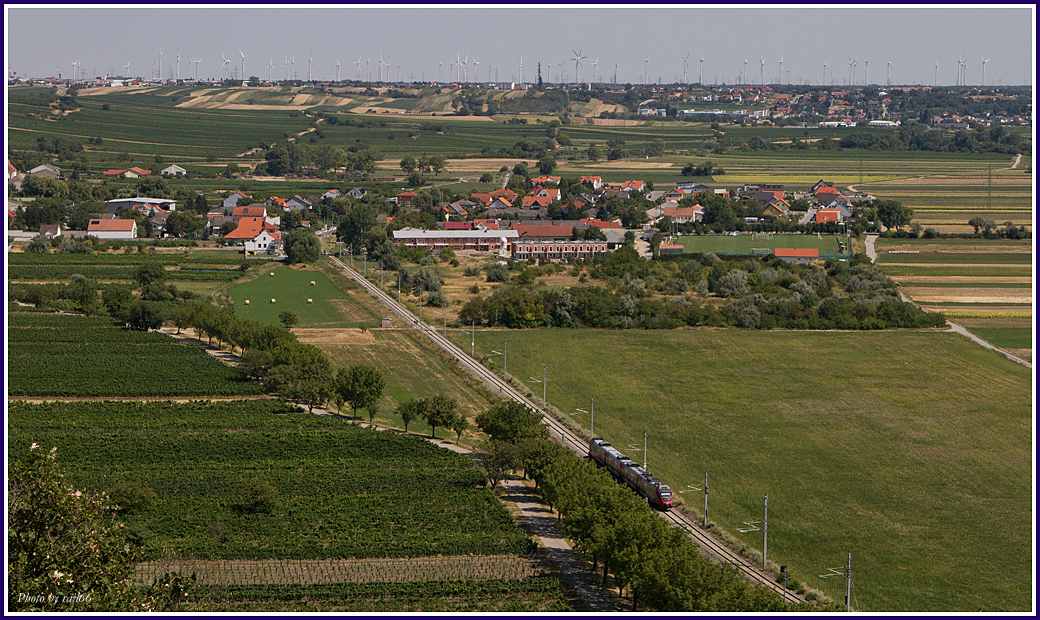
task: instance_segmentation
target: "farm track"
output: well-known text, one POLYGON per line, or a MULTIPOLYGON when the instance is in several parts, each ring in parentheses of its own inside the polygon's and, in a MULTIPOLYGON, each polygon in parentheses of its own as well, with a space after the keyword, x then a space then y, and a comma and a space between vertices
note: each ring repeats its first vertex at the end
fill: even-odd
MULTIPOLYGON (((540 406, 497 375, 472 358, 447 338, 437 333, 436 329, 418 321, 418 317, 396 301, 388 294, 342 262, 328 254, 329 261, 341 268, 369 293, 407 323, 412 325, 466 370, 503 395, 541 414, 543 422, 560 443, 583 458, 588 450, 585 440, 544 410, 540 406)), ((729 548, 677 511, 673 510, 660 514, 672 525, 682 528, 690 538, 694 540, 709 557, 732 566, 744 576, 769 588, 782 597, 785 602, 800 603, 805 602, 805 598, 789 591, 780 584, 776 583, 771 574, 752 565, 744 558, 729 548)))

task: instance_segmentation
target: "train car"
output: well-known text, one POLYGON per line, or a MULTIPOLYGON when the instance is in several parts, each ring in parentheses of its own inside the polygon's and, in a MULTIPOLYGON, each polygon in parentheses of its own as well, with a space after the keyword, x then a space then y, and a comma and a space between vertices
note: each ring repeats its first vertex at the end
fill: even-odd
POLYGON ((671 490, 667 485, 622 454, 601 438, 594 437, 590 439, 588 455, 600 466, 606 467, 616 478, 624 482, 631 488, 648 500, 651 505, 660 510, 669 510, 673 505, 672 494, 671 490))

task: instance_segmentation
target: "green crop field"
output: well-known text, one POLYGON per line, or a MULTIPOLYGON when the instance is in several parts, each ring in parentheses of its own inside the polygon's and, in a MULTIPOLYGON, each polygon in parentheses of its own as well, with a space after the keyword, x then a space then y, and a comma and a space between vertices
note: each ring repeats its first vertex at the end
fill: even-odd
MULTIPOLYGON (((1032 597, 1032 372, 952 334, 910 332, 828 333, 736 331, 610 332, 572 330, 485 331, 477 334, 477 357, 508 343, 510 373, 516 377, 540 376, 541 364, 548 363, 548 401, 588 429, 588 416, 575 412, 595 398, 595 432, 640 462, 643 434, 648 432, 649 468, 679 492, 711 475, 710 518, 755 549, 761 549, 761 534, 736 534, 743 521, 761 519, 763 496, 769 495, 769 559, 788 566, 794 577, 842 601, 845 582, 817 578, 826 567, 843 565, 847 552, 853 553, 854 605, 862 611, 1030 610, 1032 597)), ((695 509, 701 505, 700 493, 679 495, 695 509)), ((456 343, 468 345, 466 335, 458 333, 456 343)))
POLYGON ((785 235, 775 234, 768 238, 756 237, 750 234, 743 234, 736 236, 716 235, 683 236, 678 238, 677 243, 683 245, 686 252, 713 252, 719 254, 751 254, 753 250, 764 249, 772 252, 777 248, 814 248, 819 250, 821 254, 834 255, 839 254, 838 239, 845 240, 844 236, 823 235, 822 238, 815 235, 785 235))
POLYGON ((922 263, 908 266, 897 263, 879 263, 882 272, 891 277, 896 278, 900 276, 962 276, 985 277, 1016 276, 1032 276, 1031 266, 1019 265, 978 266, 972 265, 947 265, 943 264, 933 265, 922 263))
POLYGON ((32 313, 13 313, 8 315, 8 394, 29 397, 51 396, 92 397, 118 396, 141 397, 188 396, 235 396, 261 394, 261 387, 238 370, 234 370, 197 347, 186 345, 167 335, 154 332, 136 332, 123 329, 110 318, 32 313))
POLYGON ((484 476, 469 457, 436 446, 418 437, 364 429, 340 419, 289 411, 283 402, 261 400, 245 402, 191 403, 150 402, 52 403, 41 405, 11 403, 8 412, 8 457, 20 458, 34 442, 48 448, 55 445, 72 487, 99 492, 121 481, 155 491, 154 508, 127 517, 128 525, 146 539, 151 560, 164 551, 177 558, 250 560, 263 559, 402 557, 515 554, 530 552, 531 544, 490 489, 480 488, 484 476), (258 478, 275 488, 280 501, 269 511, 257 511, 243 498, 243 484, 258 478))
POLYGON ((287 311, 295 313, 299 320, 297 327, 312 328, 370 327, 379 325, 379 316, 373 313, 361 312, 345 293, 336 287, 322 271, 278 266, 263 270, 263 274, 248 282, 233 287, 227 292, 234 304, 237 316, 270 324, 280 324, 278 314, 287 311))
POLYGON ((878 255, 878 263, 904 263, 986 265, 1007 264, 1011 265, 1032 264, 1032 254, 1023 252, 1011 253, 1002 253, 950 252, 946 253, 932 252, 913 254, 893 253, 885 252, 878 255))

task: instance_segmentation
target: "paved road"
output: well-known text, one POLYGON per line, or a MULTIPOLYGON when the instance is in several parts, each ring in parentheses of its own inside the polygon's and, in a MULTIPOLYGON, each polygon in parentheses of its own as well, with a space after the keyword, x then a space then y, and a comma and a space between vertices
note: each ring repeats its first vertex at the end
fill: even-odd
MULTIPOLYGON (((1003 351, 971 333, 963 327, 948 320, 947 324, 950 328, 951 332, 959 334, 968 338, 979 345, 1002 354, 1012 361, 1023 365, 1032 369, 1032 363, 1003 351)), ((866 252, 872 263, 876 263, 877 253, 874 245, 878 235, 866 235, 866 252)), ((900 291, 900 295, 903 301, 914 303, 908 298, 900 291)))

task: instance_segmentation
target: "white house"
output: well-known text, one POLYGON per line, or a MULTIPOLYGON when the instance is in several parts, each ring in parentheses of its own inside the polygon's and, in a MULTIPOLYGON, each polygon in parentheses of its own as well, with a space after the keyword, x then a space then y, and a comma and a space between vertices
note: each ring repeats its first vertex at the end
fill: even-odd
POLYGON ((165 176, 178 176, 182 177, 186 176, 187 171, 183 168, 177 165, 171 165, 161 171, 161 174, 165 176))
POLYGON ((275 254, 279 253, 282 243, 281 232, 277 231, 262 230, 257 236, 252 239, 246 240, 244 244, 245 250, 245 254, 275 254))
POLYGON ((135 239, 137 236, 137 225, 135 220, 131 219, 93 219, 89 221, 87 232, 88 236, 93 236, 99 239, 135 239))

